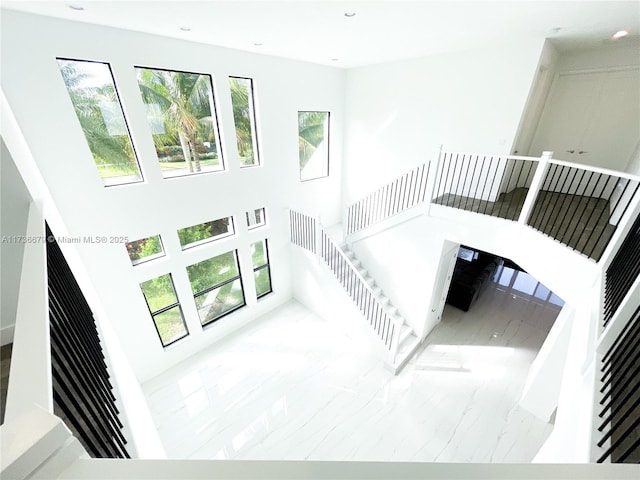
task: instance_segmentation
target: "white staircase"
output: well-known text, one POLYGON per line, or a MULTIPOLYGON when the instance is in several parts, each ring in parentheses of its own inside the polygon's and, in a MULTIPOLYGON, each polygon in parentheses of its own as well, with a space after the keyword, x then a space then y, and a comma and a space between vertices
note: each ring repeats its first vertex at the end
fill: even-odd
POLYGON ((371 288, 375 295, 378 303, 383 306, 384 310, 395 319, 396 324, 400 325, 400 333, 398 349, 395 358, 391 358, 387 363, 388 368, 394 373, 398 373, 403 368, 420 345, 420 339, 416 334, 413 328, 401 314, 388 297, 384 293, 382 289, 354 253, 347 245, 341 245, 341 248, 346 256, 371 288))

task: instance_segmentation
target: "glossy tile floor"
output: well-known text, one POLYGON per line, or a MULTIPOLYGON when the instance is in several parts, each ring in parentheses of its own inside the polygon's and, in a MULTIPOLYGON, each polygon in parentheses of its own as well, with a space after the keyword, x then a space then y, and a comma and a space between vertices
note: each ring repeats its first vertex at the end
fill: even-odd
POLYGON ((144 390, 169 458, 411 461, 468 462, 530 462, 553 428, 517 406, 529 367, 559 311, 558 299, 529 277, 505 268, 467 314, 448 305, 443 319, 414 358, 396 378, 383 368, 372 337, 361 330, 362 326, 322 320, 292 300, 231 339, 183 363, 144 385, 144 390))

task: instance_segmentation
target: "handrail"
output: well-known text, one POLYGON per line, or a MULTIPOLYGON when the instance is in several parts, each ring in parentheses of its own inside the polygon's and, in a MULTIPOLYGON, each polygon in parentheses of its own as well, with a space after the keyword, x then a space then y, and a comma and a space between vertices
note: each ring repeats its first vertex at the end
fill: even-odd
POLYGON ((598 173, 605 175, 615 176, 620 178, 624 178, 630 180, 640 182, 640 176, 638 175, 618 171, 585 164, 574 163, 562 160, 554 159, 549 160, 550 163, 568 167, 577 168, 591 172, 598 173))
POLYGON ((46 251, 45 247, 46 241, 44 219, 39 207, 33 202, 29 208, 26 235, 16 240, 25 242, 12 351, 5 415, 6 421, 18 418, 22 414, 31 410, 35 404, 53 414, 52 372, 51 363, 51 344, 49 322, 46 251))
POLYGON ((400 331, 402 324, 400 320, 388 310, 386 306, 380 302, 374 290, 357 268, 340 247, 329 235, 318 219, 295 211, 290 209, 291 243, 315 254, 325 262, 346 290, 385 345, 390 350, 393 362, 398 351, 400 331), (320 240, 316 242, 316 234, 320 240))
POLYGON ((359 200, 347 206, 345 222, 345 231, 348 236, 425 202, 428 197, 428 181, 431 168, 431 162, 426 162, 387 183, 359 200))
MULTIPOLYGON (((359 280, 363 283, 365 288, 375 297, 376 295, 373 289, 362 275, 357 268, 349 258, 339 246, 326 232, 326 230, 322 229, 322 233, 324 233, 328 241, 334 246, 338 253, 342 258, 344 262, 348 264, 351 270, 359 280)), ((394 321, 397 325, 401 325, 401 322, 392 314, 388 310, 385 306, 381 304, 381 306, 384 310, 394 321)))
POLYGON ((385 345, 391 351, 391 363, 395 361, 398 348, 401 323, 380 301, 372 288, 341 249, 325 231, 321 229, 321 249, 319 253, 341 283, 385 345), (337 252, 343 264, 337 264, 331 256, 332 252, 337 252), (326 248, 331 246, 331 251, 326 248))

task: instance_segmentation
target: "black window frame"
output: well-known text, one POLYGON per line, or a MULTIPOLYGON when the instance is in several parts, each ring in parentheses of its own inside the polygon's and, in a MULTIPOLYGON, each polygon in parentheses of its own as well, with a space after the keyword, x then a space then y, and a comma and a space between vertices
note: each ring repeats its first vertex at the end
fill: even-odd
MULTIPOLYGON (((302 171, 298 165, 299 175, 299 182, 304 183, 329 177, 331 172, 331 153, 330 149, 331 143, 331 111, 327 110, 298 110, 298 118, 301 113, 327 113, 327 126, 326 130, 327 134, 325 139, 326 143, 326 151, 327 149, 326 160, 327 164, 326 171, 326 175, 311 178, 303 179, 302 176, 302 171)), ((298 126, 298 138, 300 132, 298 126)), ((298 153, 298 163, 300 158, 298 153)))
POLYGON ((229 215, 229 216, 205 222, 181 228, 176 231, 181 248, 182 251, 188 250, 215 241, 234 236, 236 233, 235 224, 233 215, 229 215), (228 218, 228 232, 214 236, 207 237, 184 245, 181 242, 179 233, 180 231, 206 224, 217 222, 228 218))
POLYGON ((257 284, 255 285, 256 289, 256 297, 258 300, 267 295, 273 292, 273 285, 270 268, 270 259, 269 255, 268 238, 263 239, 255 242, 254 243, 264 242, 264 251, 265 263, 262 265, 256 267, 253 263, 253 258, 252 263, 254 278, 254 284, 255 282, 256 274, 259 270, 266 269, 268 274, 269 282, 269 290, 261 294, 258 294, 257 289, 257 284))
MULTIPOLYGON (((209 84, 211 88, 211 106, 213 109, 212 115, 214 119, 214 134, 221 168, 217 170, 194 172, 177 175, 165 176, 161 168, 162 180, 170 180, 176 178, 182 178, 201 175, 202 174, 213 174, 227 171, 227 167, 225 161, 225 156, 222 141, 222 136, 220 126, 219 110, 216 98, 216 93, 213 74, 209 73, 196 72, 178 69, 145 66, 139 65, 134 65, 134 71, 139 90, 140 85, 137 79, 137 69, 141 69, 161 71, 175 73, 181 73, 193 75, 204 75, 209 77, 209 84)), ((156 150, 156 159, 158 163, 160 169, 160 161, 156 150)), ((141 100, 144 102, 141 94, 141 100)), ((153 142, 153 133, 152 140, 153 142)))
MULTIPOLYGON (((259 146, 258 123, 257 113, 255 101, 255 91, 253 78, 233 75, 229 75, 229 80, 231 79, 248 80, 250 84, 250 100, 249 104, 250 110, 253 114, 250 120, 252 128, 253 142, 253 147, 255 148, 254 155, 256 162, 250 165, 244 165, 240 164, 240 168, 248 168, 257 167, 262 165, 260 148, 259 146)), ((237 141, 237 132, 234 117, 234 132, 236 135, 236 143, 237 141)), ((232 102, 232 108, 233 106, 233 100, 232 102)))
POLYGON ((266 226, 267 222, 266 211, 266 207, 260 207, 247 212, 246 213, 247 226, 247 230, 252 230, 266 226), (253 225, 250 225, 250 221, 249 216, 252 211, 255 217, 255 212, 259 210, 263 211, 262 212, 262 221, 261 223, 257 223, 253 225))
MULTIPOLYGON (((76 108, 70 95, 69 99, 71 102, 79 124, 88 147, 91 152, 93 161, 99 177, 105 188, 139 184, 145 182, 144 174, 141 165, 139 155, 138 155, 129 124, 119 92, 118 86, 110 62, 95 60, 89 60, 67 57, 56 57, 56 61, 60 67, 59 61, 93 63, 106 65, 109 71, 113 83, 115 96, 118 102, 131 147, 133 156, 139 173, 139 180, 131 181, 120 183, 115 183, 109 184, 105 183, 105 178, 101 176, 93 157, 93 152, 90 147, 89 142, 77 116, 76 108)), ((69 95, 69 90, 63 77, 63 82, 69 95)), ((107 178, 119 178, 117 177, 105 177, 107 178)))
POLYGON ((184 313, 176 292, 172 274, 170 272, 147 280, 148 281, 167 275, 168 275, 172 286, 176 302, 168 305, 156 311, 152 311, 149 305, 149 303, 142 287, 141 290, 149 311, 159 339, 164 349, 187 337, 190 333, 184 317, 184 313), (166 344, 164 342, 158 328, 157 324, 155 320, 155 316, 163 313, 175 307, 177 306, 180 312, 185 332, 183 336, 179 337, 166 344))
POLYGON ((138 266, 144 263, 159 259, 160 258, 166 257, 166 252, 162 238, 161 233, 156 235, 152 235, 148 237, 144 237, 140 239, 134 240, 125 244, 125 249, 128 244, 135 242, 138 242, 144 240, 157 236, 161 248, 161 252, 151 255, 147 256, 137 260, 134 260, 129 256, 132 266, 138 266))
MULTIPOLYGON (((203 328, 212 324, 238 310, 246 306, 246 298, 238 254, 237 248, 202 261, 203 262, 231 252, 233 252, 238 274, 234 277, 228 279, 195 293, 191 284, 191 278, 189 277, 191 289, 193 294, 194 302, 199 297, 224 286, 237 280, 239 280, 242 294, 243 302, 229 310, 226 311, 220 315, 204 323, 201 317, 196 303, 196 308, 201 325, 203 328)), ((197 262, 189 266, 195 265, 202 262, 197 262)))

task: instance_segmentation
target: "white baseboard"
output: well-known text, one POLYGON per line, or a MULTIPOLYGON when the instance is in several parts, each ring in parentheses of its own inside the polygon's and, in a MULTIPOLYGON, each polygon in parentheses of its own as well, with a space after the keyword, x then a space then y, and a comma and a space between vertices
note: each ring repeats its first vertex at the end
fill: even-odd
POLYGON ((4 346, 9 344, 13 342, 14 334, 14 325, 9 325, 11 326, 4 327, 0 329, 0 346, 4 346))

